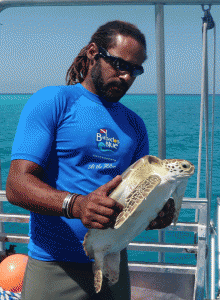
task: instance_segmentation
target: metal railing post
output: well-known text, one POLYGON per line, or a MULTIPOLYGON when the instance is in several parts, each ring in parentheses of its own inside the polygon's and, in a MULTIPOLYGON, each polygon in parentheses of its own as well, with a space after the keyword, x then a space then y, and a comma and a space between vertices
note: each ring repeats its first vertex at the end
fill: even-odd
MULTIPOLYGON (((2 183, 1 168, 1 159, 0 161, 0 190, 2 190, 2 183)), ((4 251, 5 249, 5 244, 2 242, 0 242, 0 252, 4 251)), ((0 234, 3 233, 4 233, 4 225, 1 221, 0 223, 0 234)), ((0 200, 0 213, 3 213, 3 204, 0 200)))
POLYGON ((166 159, 166 138, 165 131, 166 127, 165 116, 165 60, 164 37, 164 6, 161 4, 156 4, 155 7, 155 21, 156 43, 156 55, 157 77, 157 90, 158 112, 158 155, 160 159, 166 159))
POLYGON ((210 239, 211 253, 210 252, 211 258, 211 273, 210 271, 211 275, 211 279, 210 277, 211 282, 210 293, 211 299, 215 299, 215 285, 216 263, 215 259, 216 261, 215 250, 216 252, 215 241, 215 237, 216 233, 215 229, 215 225, 213 221, 211 221, 210 224, 210 235, 211 235, 210 239))
MULTIPOLYGON (((155 4, 155 20, 156 42, 156 55, 157 77, 157 88, 158 110, 158 156, 161 160, 166 158, 166 150, 165 119, 165 61, 164 38, 164 5, 160 4, 155 4)), ((162 229, 158 233, 158 239, 161 244, 165 241, 165 233, 162 229)), ((159 252, 158 255, 158 262, 164 262, 165 260, 164 253, 159 252)))
POLYGON ((217 229, 217 254, 218 258, 217 256, 218 266, 218 295, 220 292, 220 276, 219 272, 220 268, 220 218, 219 220, 220 216, 220 197, 218 197, 217 200, 217 229))

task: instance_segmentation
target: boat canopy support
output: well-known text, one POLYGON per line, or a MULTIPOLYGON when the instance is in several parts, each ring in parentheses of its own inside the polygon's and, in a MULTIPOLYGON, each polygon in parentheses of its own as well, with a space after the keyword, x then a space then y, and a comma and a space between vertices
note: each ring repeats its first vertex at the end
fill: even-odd
POLYGON ((101 0, 103 1, 97 0, 67 0, 63 1, 57 0, 0 0, 0 12, 5 9, 8 8, 13 7, 36 6, 62 6, 79 5, 83 6, 90 5, 154 5, 158 4, 169 5, 202 5, 200 4, 207 5, 211 4, 214 5, 218 5, 220 4, 220 0, 187 0, 183 1, 179 0, 101 0))
POLYGON ((158 112, 158 156, 161 160, 166 158, 166 124, 165 119, 166 121, 165 110, 165 60, 164 37, 164 8, 162 4, 157 4, 155 7, 155 26, 156 32, 155 30, 156 36, 156 58, 157 80, 157 90, 158 112))

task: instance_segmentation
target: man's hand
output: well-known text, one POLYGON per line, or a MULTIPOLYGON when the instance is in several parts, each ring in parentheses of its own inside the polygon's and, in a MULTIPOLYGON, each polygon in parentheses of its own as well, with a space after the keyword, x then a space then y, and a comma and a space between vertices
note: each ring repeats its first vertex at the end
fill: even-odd
POLYGON ((116 188, 122 180, 122 176, 117 176, 104 185, 100 187, 96 190, 85 196, 80 196, 76 198, 76 202, 73 207, 73 216, 80 218, 84 226, 88 228, 99 229, 106 229, 110 227, 113 227, 117 217, 123 209, 123 205, 120 204, 113 199, 108 196, 112 189, 116 188))
POLYGON ((160 229, 164 228, 168 226, 172 223, 173 217, 174 219, 175 207, 174 200, 171 198, 169 198, 167 202, 159 213, 157 217, 152 221, 146 229, 147 230, 160 229))

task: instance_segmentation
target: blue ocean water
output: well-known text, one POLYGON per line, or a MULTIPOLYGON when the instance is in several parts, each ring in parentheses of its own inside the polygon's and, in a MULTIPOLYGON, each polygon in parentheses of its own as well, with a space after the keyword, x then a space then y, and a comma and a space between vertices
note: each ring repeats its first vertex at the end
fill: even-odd
MULTIPOLYGON (((166 154, 167 158, 175 158, 186 159, 192 162, 196 168, 196 174, 189 180, 185 196, 188 197, 196 197, 196 191, 198 157, 199 128, 200 116, 200 95, 166 95, 166 154)), ((4 191, 10 164, 10 156, 13 140, 21 111, 27 101, 31 95, 16 95, 0 95, 0 151, 2 182, 2 188, 4 191)), ((150 154, 158 156, 157 95, 127 95, 120 101, 125 105, 137 113, 144 121, 148 130, 150 145, 150 154)), ((220 164, 220 124, 219 120, 220 112, 220 95, 217 95, 215 101, 215 120, 214 151, 211 216, 215 217, 216 199, 220 194, 218 182, 218 171, 220 164)), ((166 240, 171 242, 175 241, 189 243, 193 243, 193 236, 191 233, 177 234, 170 232, 166 235, 166 240)), ((129 256, 129 260, 150 261, 157 261, 157 253, 140 253, 133 251, 129 256)), ((28 224, 19 224, 7 223, 5 226, 5 232, 24 233, 28 232, 28 224)), ((205 143, 203 138, 203 148, 200 197, 205 197, 205 143)), ((156 242, 158 239, 156 230, 142 233, 136 240, 145 241, 156 242)), ((29 214, 26 210, 12 205, 8 203, 4 203, 4 211, 8 212, 29 214)), ((181 263, 194 263, 194 258, 192 254, 185 254, 181 256, 178 253, 178 258, 181 263)), ((194 214, 190 211, 185 211, 181 212, 180 219, 182 221, 191 219, 193 222, 194 214)), ((23 245, 17 244, 16 252, 27 253, 27 245, 23 245)), ((174 254, 171 256, 167 255, 166 261, 177 263, 177 258, 174 254)), ((210 105, 209 122, 211 125, 211 105, 212 97, 210 96, 210 105)), ((210 137, 211 135, 211 127, 210 129, 210 137)))

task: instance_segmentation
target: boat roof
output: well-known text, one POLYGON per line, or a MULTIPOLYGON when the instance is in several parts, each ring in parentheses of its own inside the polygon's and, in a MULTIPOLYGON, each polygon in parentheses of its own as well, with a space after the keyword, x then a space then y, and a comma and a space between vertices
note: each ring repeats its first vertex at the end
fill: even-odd
POLYGON ((158 4, 169 5, 218 5, 220 4, 220 0, 183 0, 185 1, 177 0, 101 0, 103 1, 97 0, 67 0, 63 1, 59 0, 0 0, 0 11, 7 8, 12 7, 36 6, 58 6, 81 5, 154 5, 158 4))

